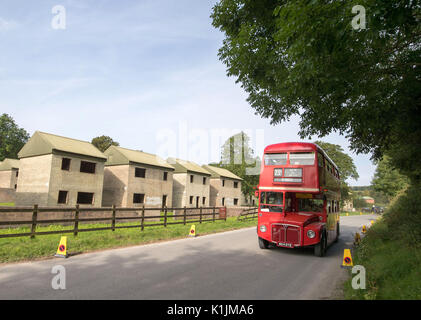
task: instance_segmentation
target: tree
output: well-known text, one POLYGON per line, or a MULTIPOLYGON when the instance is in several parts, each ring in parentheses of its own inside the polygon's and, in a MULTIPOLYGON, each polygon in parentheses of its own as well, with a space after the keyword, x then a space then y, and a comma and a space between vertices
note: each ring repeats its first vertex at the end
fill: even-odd
POLYGON ((401 190, 405 189, 408 185, 408 180, 406 177, 399 173, 399 171, 391 165, 390 159, 388 156, 384 156, 382 160, 379 161, 371 183, 374 190, 381 193, 385 195, 389 201, 397 195, 401 190))
POLYGON ((213 25, 226 34, 218 56, 227 65, 227 75, 236 77, 248 95, 248 101, 258 114, 276 124, 289 119, 293 115, 300 115, 300 134, 302 138, 316 135, 322 137, 334 131, 347 136, 351 144, 351 149, 357 152, 372 153, 374 159, 379 159, 387 150, 391 155, 391 160, 404 173, 421 180, 421 168, 415 159, 421 159, 421 122, 419 116, 421 112, 421 9, 418 1, 405 0, 397 1, 360 0, 356 1, 260 0, 220 0, 214 7, 212 13, 213 25), (366 12, 366 29, 355 30, 351 24, 356 15, 352 10, 356 4, 363 6, 366 12))
POLYGON ((211 164, 227 169, 243 179, 241 185, 244 196, 249 197, 254 195, 254 191, 253 187, 257 186, 259 182, 260 166, 261 162, 259 157, 254 156, 254 150, 249 146, 250 138, 244 132, 240 132, 226 140, 226 141, 221 148, 221 161, 216 164, 211 164))
POLYGON ((91 143, 96 147, 102 152, 103 152, 108 149, 111 145, 118 146, 119 146, 119 143, 115 141, 110 137, 109 136, 101 135, 103 136, 96 137, 92 139, 91 143))
POLYGON ((340 172, 341 182, 341 199, 345 200, 350 198, 351 191, 346 181, 350 178, 357 180, 359 177, 357 170, 352 158, 347 154, 346 154, 341 146, 321 141, 315 141, 314 143, 320 146, 337 166, 340 172))
POLYGON ((0 161, 2 161, 6 158, 18 159, 18 153, 28 140, 29 139, 29 135, 23 128, 19 128, 12 117, 7 114, 2 114, 0 117, 0 161))

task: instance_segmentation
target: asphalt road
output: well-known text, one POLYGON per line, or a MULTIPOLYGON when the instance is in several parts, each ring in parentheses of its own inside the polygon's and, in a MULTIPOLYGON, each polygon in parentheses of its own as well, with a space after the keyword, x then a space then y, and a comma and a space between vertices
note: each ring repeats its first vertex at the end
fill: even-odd
POLYGON ((341 286, 347 275, 346 271, 340 268, 344 248, 349 248, 353 240, 353 234, 377 215, 341 217, 341 234, 339 242, 329 248, 326 256, 322 258, 314 257, 312 249, 298 249, 276 248, 269 250, 261 250, 258 246, 255 227, 235 231, 173 241, 83 254, 64 259, 58 258, 36 262, 0 265, 0 299, 188 299, 330 299, 341 298, 341 286), (57 265, 64 265, 66 276, 66 290, 53 289, 51 283, 54 276, 51 269, 57 265))

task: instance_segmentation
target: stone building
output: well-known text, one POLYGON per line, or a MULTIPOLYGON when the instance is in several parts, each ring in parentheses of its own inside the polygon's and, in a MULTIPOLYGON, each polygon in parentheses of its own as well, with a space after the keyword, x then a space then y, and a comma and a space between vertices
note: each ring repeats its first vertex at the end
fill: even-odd
POLYGON ((254 195, 249 195, 245 196, 242 192, 241 197, 241 206, 257 206, 258 204, 258 200, 256 196, 254 195))
POLYGON ((16 190, 19 171, 19 161, 20 160, 7 158, 3 160, 5 161, 0 162, 0 188, 11 189, 12 189, 16 190))
POLYGON ((207 207, 211 204, 209 203, 210 193, 210 173, 199 165, 193 162, 168 157, 167 162, 172 165, 175 169, 173 176, 173 198, 172 203, 174 207, 180 208, 185 206, 189 208, 197 207, 207 207))
POLYGON ((103 153, 109 158, 105 164, 104 179, 103 206, 134 207, 140 206, 151 207, 157 207, 172 206, 172 201, 173 175, 174 168, 164 160, 155 155, 143 152, 115 146, 112 146, 103 153))
POLYGON ((102 203, 102 197, 104 173, 104 164, 107 159, 105 155, 89 142, 73 139, 36 131, 18 154, 20 160, 20 164, 16 196, 16 205, 23 206, 38 204, 40 206, 73 206, 77 204, 83 206, 100 207, 102 203))
POLYGON ((241 184, 243 179, 237 176, 228 170, 223 168, 206 165, 201 166, 206 170, 211 173, 210 184, 210 206, 240 206, 242 194, 241 189, 241 184))

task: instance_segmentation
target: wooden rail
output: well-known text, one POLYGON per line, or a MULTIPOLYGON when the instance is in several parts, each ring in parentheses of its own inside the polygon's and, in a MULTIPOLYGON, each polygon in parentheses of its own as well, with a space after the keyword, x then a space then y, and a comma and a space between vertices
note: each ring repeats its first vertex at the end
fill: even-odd
POLYGON ((253 207, 251 208, 250 208, 243 210, 241 214, 236 218, 241 221, 242 221, 250 219, 253 219, 258 217, 258 207, 253 207))
POLYGON ((39 207, 35 205, 32 207, 0 207, 0 213, 23 213, 28 214, 28 220, 16 220, 0 221, 0 226, 27 225, 31 226, 30 232, 7 234, 0 234, 0 238, 21 237, 28 236, 33 239, 36 235, 46 235, 68 233, 73 233, 75 237, 81 232, 97 231, 104 230, 113 230, 123 228, 138 228, 143 231, 145 227, 158 226, 162 226, 166 227, 170 225, 192 223, 214 222, 218 220, 226 220, 226 207, 172 208, 167 207, 161 208, 149 208, 145 207, 127 208, 119 208, 115 206, 100 208, 80 208, 78 204, 74 207, 61 208, 51 207, 39 207), (73 223, 73 228, 64 230, 54 231, 36 231, 38 225, 42 224, 55 225, 62 223, 73 223), (53 219, 39 220, 39 213, 64 213, 69 212, 74 213, 74 218, 62 219, 53 219), (99 221, 110 221, 110 227, 84 228, 81 229, 79 223, 86 222, 97 222, 99 221), (84 212, 110 212, 112 215, 105 217, 83 218, 84 212), (140 225, 115 225, 120 221, 129 221, 136 220, 140 221, 140 225), (118 212, 132 212, 140 214, 140 216, 118 216, 118 212), (158 211, 164 214, 149 216, 145 215, 145 211, 158 211), (157 223, 144 223, 149 219, 159 219, 164 221, 157 223), (176 211, 182 211, 183 214, 175 214, 176 211), (196 217, 192 220, 187 220, 188 217, 196 217), (170 218, 176 219, 172 222, 167 220, 170 218), (174 212, 170 216, 168 212, 174 212), (198 213, 187 213, 187 211, 192 212, 198 213), (31 220, 29 216, 32 212, 31 220))

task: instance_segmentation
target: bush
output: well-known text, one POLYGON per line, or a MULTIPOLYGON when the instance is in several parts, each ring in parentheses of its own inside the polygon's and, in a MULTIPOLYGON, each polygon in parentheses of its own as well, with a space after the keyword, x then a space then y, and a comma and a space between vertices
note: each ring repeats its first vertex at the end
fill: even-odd
POLYGON ((349 299, 421 299, 421 257, 421 190, 417 185, 412 185, 407 190, 403 191, 394 199, 384 215, 382 220, 376 223, 368 230, 367 234, 362 240, 360 245, 356 248, 354 256, 354 265, 363 265, 366 269, 366 290, 354 290, 351 286, 351 279, 345 283, 345 296, 349 299))
POLYGON ((396 199, 391 204, 384 215, 384 219, 393 236, 394 239, 403 239, 408 245, 416 247, 421 247, 421 187, 412 185, 406 190, 400 193, 396 199))

